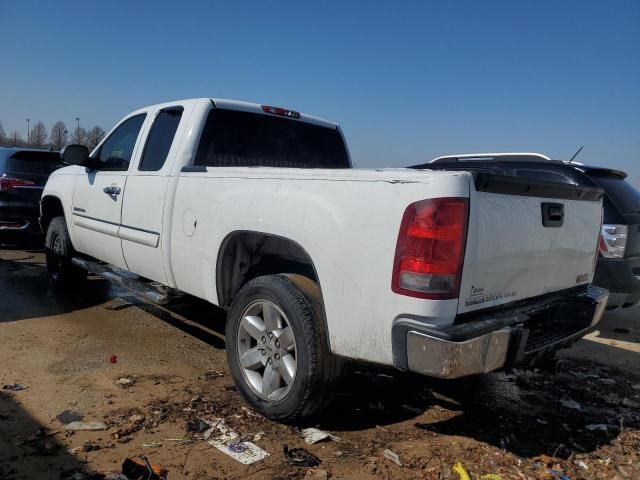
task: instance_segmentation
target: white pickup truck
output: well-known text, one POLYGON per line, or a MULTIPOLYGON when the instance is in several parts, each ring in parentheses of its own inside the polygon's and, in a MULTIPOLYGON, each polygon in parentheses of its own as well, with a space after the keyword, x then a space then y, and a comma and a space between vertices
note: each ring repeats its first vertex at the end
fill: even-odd
POLYGON ((45 187, 41 203, 41 225, 46 234, 47 264, 52 282, 58 287, 74 287, 90 272, 121 282, 153 301, 167 302, 167 292, 174 288, 227 309, 226 348, 230 369, 238 388, 249 403, 270 418, 291 421, 313 415, 327 403, 345 359, 390 366, 440 378, 457 378, 531 362, 581 337, 599 321, 607 301, 607 291, 591 286, 602 214, 600 190, 479 173, 388 169, 354 170, 341 132, 337 124, 282 108, 209 98, 171 102, 140 109, 122 119, 90 155, 86 148, 74 144, 63 151, 63 160, 70 165, 53 173, 45 187))

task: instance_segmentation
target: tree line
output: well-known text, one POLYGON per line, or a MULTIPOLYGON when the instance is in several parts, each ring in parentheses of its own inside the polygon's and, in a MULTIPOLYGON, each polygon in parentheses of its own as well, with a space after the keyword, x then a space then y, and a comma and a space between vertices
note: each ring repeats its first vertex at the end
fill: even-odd
POLYGON ((67 128, 64 122, 60 121, 55 122, 49 132, 43 122, 39 121, 34 124, 30 129, 27 141, 16 130, 7 135, 0 120, 0 147, 15 147, 60 150, 65 146, 69 144, 81 144, 86 146, 91 150, 97 146, 104 136, 105 132, 103 128, 99 126, 95 126, 88 131, 81 127, 75 128, 70 132, 67 128))

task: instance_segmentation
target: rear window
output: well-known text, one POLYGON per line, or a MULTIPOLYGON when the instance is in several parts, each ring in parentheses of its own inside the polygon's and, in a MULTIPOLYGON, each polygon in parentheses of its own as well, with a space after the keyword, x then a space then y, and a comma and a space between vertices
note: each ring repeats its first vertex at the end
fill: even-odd
POLYGON ((589 177, 600 187, 604 189, 607 195, 622 214, 640 213, 640 192, 629 183, 620 177, 612 176, 605 176, 593 175, 589 177))
POLYGON ((5 168, 7 172, 33 174, 49 175, 55 170, 63 166, 58 152, 45 152, 19 151, 11 155, 6 161, 5 168))
POLYGON ((243 166, 256 166, 302 168, 350 168, 347 151, 341 133, 336 129, 269 115, 231 110, 213 109, 209 114, 202 135, 195 159, 195 165, 218 167, 243 166))
POLYGON ((515 171, 516 175, 520 177, 524 177, 537 180, 545 181, 562 183, 575 185, 575 182, 566 176, 560 173, 552 171, 547 170, 525 169, 516 169, 515 171))

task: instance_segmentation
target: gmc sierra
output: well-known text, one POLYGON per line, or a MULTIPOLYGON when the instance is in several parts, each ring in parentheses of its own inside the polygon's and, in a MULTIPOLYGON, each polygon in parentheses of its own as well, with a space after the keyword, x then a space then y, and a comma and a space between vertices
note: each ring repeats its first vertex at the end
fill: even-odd
POLYGON ((91 153, 79 145, 67 146, 62 155, 68 166, 53 173, 46 185, 41 204, 41 225, 46 234, 47 264, 52 282, 57 287, 75 287, 89 271, 120 282, 160 304, 174 288, 227 309, 226 340, 228 362, 239 391, 255 409, 274 419, 292 421, 317 413, 329 400, 344 359, 381 364, 440 378, 457 378, 530 362, 580 338, 599 321, 607 301, 608 292, 591 286, 602 216, 602 190, 481 173, 389 169, 353 170, 342 132, 336 124, 278 107, 207 98, 172 102, 140 109, 124 117, 91 153))

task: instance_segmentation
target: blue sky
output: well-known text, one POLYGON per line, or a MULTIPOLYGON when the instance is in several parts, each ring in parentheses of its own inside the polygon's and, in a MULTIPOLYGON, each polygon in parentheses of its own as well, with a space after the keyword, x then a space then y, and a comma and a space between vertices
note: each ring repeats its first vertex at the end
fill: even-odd
POLYGON ((48 128, 59 118, 73 127, 77 115, 86 128, 99 123, 106 129, 131 109, 167 100, 201 96, 216 96, 279 105, 325 117, 342 125, 357 166, 406 166, 443 154, 485 151, 538 151, 557 158, 566 158, 584 144, 579 160, 628 170, 635 185, 640 186, 640 1, 453 1, 229 2, 93 1, 33 2, 0 0, 0 41, 3 49, 0 82, 0 118, 7 132, 17 129, 26 137, 25 118, 44 121, 48 128))

